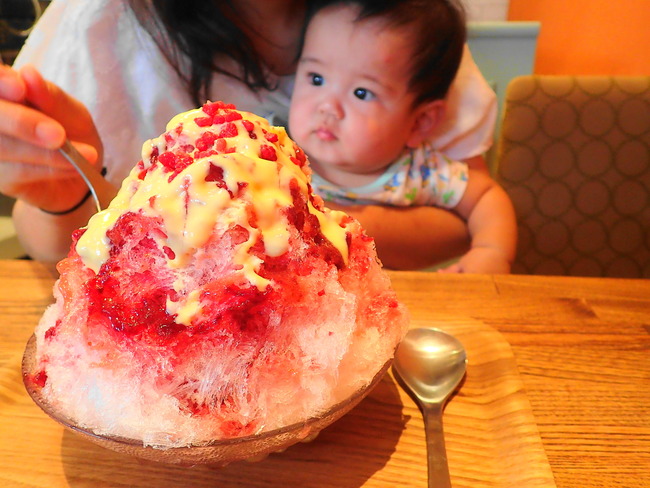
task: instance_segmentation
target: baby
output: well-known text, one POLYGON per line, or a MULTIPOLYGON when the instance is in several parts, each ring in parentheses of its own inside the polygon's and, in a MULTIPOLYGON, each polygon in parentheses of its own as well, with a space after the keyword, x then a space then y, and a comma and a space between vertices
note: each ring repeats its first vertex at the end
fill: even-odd
POLYGON ((472 241, 470 250, 445 271, 483 273, 508 273, 514 258, 516 243, 516 224, 512 204, 503 190, 483 171, 471 169, 465 163, 450 160, 426 142, 441 119, 445 108, 445 97, 458 68, 465 42, 465 18, 462 8, 452 0, 350 0, 323 0, 313 12, 306 31, 293 94, 289 123, 290 135, 308 154, 313 172, 312 187, 331 205, 389 205, 398 206, 433 205, 453 210, 467 221, 472 241))

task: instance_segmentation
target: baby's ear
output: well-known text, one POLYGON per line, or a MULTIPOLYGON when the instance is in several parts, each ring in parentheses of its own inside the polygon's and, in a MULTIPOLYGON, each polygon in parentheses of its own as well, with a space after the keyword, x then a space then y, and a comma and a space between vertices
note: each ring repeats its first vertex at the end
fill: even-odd
POLYGON ((409 147, 414 148, 420 145, 432 135, 433 131, 442 120, 444 116, 446 105, 444 100, 432 100, 434 101, 425 102, 417 107, 411 133, 406 144, 409 147))

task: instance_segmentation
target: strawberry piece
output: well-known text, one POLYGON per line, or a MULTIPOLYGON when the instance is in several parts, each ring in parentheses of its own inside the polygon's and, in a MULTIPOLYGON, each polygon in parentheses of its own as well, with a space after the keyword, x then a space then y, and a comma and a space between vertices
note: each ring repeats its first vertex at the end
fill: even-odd
POLYGON ((173 152, 167 151, 158 156, 158 160, 167 170, 172 171, 176 168, 176 162, 177 156, 173 152))
POLYGON ((194 159, 196 160, 206 158, 210 156, 219 154, 219 152, 213 149, 209 149, 211 150, 203 151, 196 151, 194 154, 194 159))
POLYGON ((227 149, 227 142, 225 139, 221 138, 216 140, 215 147, 216 151, 220 153, 225 153, 227 149))
POLYGON ((225 120, 228 122, 233 122, 238 120, 242 120, 243 118, 242 114, 238 112, 230 112, 225 115, 225 120))
POLYGON ((216 102, 206 102, 202 107, 202 111, 210 116, 214 116, 219 110, 224 108, 224 106, 225 106, 223 102, 218 101, 216 102))
POLYGON ((219 134, 219 137, 225 138, 230 137, 236 137, 238 134, 238 129, 236 125, 232 122, 228 122, 223 125, 219 134))
POLYGON ((216 183, 217 187, 226 190, 229 194, 232 199, 233 195, 229 189, 224 179, 224 171, 222 167, 211 164, 208 173, 205 179, 206 182, 212 182, 216 183))
POLYGON ((272 132, 265 132, 265 136, 266 140, 272 143, 278 142, 278 135, 272 132))
POLYGON ((196 141, 196 148, 200 151, 205 151, 211 148, 217 139, 217 135, 213 132, 209 131, 205 131, 196 141))
POLYGON ((200 127, 207 127, 212 125, 213 123, 213 118, 208 116, 209 117, 198 117, 194 119, 194 122, 200 127))
POLYGON ((271 161, 276 161, 277 159, 277 154, 275 148, 271 146, 264 144, 260 146, 260 158, 271 161))

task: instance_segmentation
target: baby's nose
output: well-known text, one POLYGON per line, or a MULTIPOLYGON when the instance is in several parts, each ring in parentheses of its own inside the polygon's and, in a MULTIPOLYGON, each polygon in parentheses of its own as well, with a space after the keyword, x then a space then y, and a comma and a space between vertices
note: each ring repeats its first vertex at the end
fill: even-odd
POLYGON ((319 105, 319 112, 324 115, 328 116, 332 116, 338 119, 342 119, 344 115, 343 107, 339 100, 335 97, 331 97, 324 98, 319 105))

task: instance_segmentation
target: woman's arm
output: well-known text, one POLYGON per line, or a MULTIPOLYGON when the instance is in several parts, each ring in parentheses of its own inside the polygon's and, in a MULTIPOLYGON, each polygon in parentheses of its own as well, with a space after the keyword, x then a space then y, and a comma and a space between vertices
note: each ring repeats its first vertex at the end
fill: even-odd
POLYGON ((26 253, 33 258, 41 262, 54 264, 67 255, 70 247, 72 233, 77 229, 85 225, 96 210, 92 199, 88 199, 80 208, 64 215, 52 215, 44 212, 37 207, 28 204, 20 200, 16 202, 13 211, 14 225, 19 239, 26 253))

